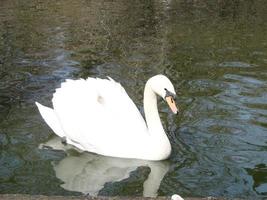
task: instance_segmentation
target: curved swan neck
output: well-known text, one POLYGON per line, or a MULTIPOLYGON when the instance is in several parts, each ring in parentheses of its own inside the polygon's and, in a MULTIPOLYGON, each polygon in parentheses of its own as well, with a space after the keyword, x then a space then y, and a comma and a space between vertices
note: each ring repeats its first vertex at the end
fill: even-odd
POLYGON ((149 133, 153 133, 153 135, 157 133, 158 134, 160 134, 165 133, 160 119, 157 106, 157 97, 155 93, 152 89, 151 87, 151 83, 148 81, 146 84, 144 92, 144 107, 145 117, 149 133))

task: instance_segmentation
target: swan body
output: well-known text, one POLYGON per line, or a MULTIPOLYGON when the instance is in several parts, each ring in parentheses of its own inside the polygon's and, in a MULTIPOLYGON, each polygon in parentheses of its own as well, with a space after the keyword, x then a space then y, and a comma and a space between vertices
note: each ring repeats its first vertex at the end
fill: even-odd
POLYGON ((42 105, 37 102, 36 103, 41 115, 45 121, 58 136, 66 139, 66 142, 82 150, 108 156, 126 158, 132 158, 148 160, 162 160, 168 158, 171 152, 171 146, 168 138, 163 129, 158 112, 157 105, 157 94, 166 99, 173 112, 177 113, 178 111, 175 105, 173 97, 175 93, 174 87, 168 78, 163 75, 156 75, 148 80, 145 87, 144 96, 144 107, 146 123, 139 111, 122 86, 111 78, 107 79, 91 78, 75 80, 67 80, 61 84, 61 87, 57 89, 52 98, 53 109, 42 105))

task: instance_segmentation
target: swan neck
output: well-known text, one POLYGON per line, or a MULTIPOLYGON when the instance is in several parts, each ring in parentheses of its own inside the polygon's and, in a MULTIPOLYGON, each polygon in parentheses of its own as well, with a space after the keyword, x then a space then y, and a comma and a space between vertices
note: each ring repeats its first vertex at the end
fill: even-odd
POLYGON ((157 98, 156 94, 151 87, 150 82, 148 81, 145 87, 144 94, 144 107, 145 117, 149 133, 157 134, 158 133, 162 134, 163 133, 165 134, 161 121, 159 115, 157 104, 157 98))

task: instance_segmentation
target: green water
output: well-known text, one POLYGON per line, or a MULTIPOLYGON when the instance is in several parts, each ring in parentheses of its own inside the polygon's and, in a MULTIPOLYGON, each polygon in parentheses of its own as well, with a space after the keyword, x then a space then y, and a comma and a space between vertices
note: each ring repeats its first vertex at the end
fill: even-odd
MULTIPOLYGON (((156 168, 167 169, 157 191, 159 195, 171 195, 176 192, 183 196, 215 196, 265 199, 267 195, 267 2, 263 0, 253 1, 248 0, 194 1, 178 0, 160 1, 119 1, 93 0, 63 1, 1 0, 0 5, 0 143, 1 147, 0 166, 0 193, 17 193, 57 195, 81 195, 76 185, 66 186, 66 175, 61 175, 60 166, 70 160, 75 161, 75 166, 68 165, 68 175, 80 183, 86 192, 95 186, 87 183, 84 176, 101 178, 105 174, 92 170, 92 165, 97 169, 112 163, 111 159, 88 154, 81 154, 72 150, 65 151, 39 148, 40 144, 52 140, 54 134, 43 121, 34 104, 35 100, 49 106, 53 91, 67 78, 77 78, 91 76, 103 77, 110 76, 123 85, 140 110, 142 110, 142 95, 145 82, 149 77, 159 73, 164 73, 171 79, 179 93, 177 103, 182 111, 179 116, 173 116, 163 101, 158 104, 164 126, 172 143, 173 151, 169 160, 152 165, 156 168), (84 164, 86 173, 77 175, 77 169, 84 164), (90 165, 91 159, 97 161, 90 165)), ((115 173, 129 175, 115 181, 108 175, 104 178, 108 180, 98 192, 102 195, 122 195, 143 196, 143 185, 149 175, 150 170, 146 163, 130 168, 122 160, 114 163, 124 163, 124 167, 110 165, 115 173)))

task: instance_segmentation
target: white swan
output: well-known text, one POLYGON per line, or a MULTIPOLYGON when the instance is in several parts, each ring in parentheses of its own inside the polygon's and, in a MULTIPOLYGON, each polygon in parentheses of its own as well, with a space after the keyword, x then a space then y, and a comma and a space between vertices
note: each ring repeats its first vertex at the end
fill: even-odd
POLYGON ((168 158, 171 152, 171 145, 161 123, 157 107, 157 94, 166 100, 172 111, 176 114, 179 113, 174 101, 175 93, 173 85, 167 77, 163 75, 156 75, 148 80, 145 87, 144 96, 144 108, 147 125, 138 110, 121 85, 110 78, 106 79, 91 78, 76 80, 68 80, 61 84, 61 88, 56 89, 52 101, 54 109, 49 108, 42 105, 37 102, 36 103, 41 114, 45 121, 58 136, 66 139, 66 142, 84 151, 88 151, 107 156, 126 158, 132 158, 148 160, 162 160, 168 158))

